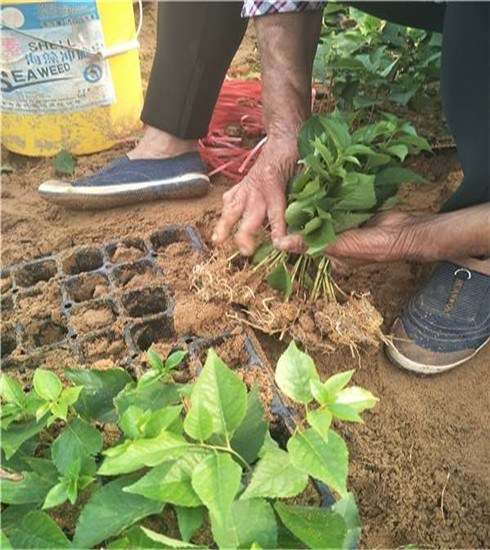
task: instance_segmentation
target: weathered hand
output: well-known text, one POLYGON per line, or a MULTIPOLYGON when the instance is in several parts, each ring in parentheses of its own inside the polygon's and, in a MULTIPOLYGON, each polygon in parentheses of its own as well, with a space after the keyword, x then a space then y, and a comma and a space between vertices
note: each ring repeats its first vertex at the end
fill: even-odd
POLYGON ((222 244, 230 235, 235 224, 240 222, 239 228, 234 237, 241 254, 248 256, 254 253, 255 247, 255 235, 267 218, 271 227, 271 236, 274 241, 286 235, 285 209, 286 205, 285 191, 287 183, 292 175, 295 168, 297 157, 296 134, 279 139, 269 138, 251 171, 243 180, 223 195, 223 208, 221 217, 216 226, 213 236, 213 241, 217 244, 222 244))

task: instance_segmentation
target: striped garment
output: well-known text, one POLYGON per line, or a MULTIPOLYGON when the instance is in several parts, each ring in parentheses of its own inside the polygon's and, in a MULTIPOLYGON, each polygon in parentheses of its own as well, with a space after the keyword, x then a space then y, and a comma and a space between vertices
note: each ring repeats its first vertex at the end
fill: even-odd
POLYGON ((242 17, 252 17, 282 13, 315 10, 323 9, 325 2, 319 1, 273 1, 251 0, 245 0, 242 11, 242 17))

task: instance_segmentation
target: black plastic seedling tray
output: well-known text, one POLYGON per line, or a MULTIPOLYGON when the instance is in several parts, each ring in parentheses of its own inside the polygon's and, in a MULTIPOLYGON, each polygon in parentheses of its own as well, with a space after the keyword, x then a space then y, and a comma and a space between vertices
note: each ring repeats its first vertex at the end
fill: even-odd
MULTIPOLYGON (((290 435, 295 430, 297 422, 294 410, 285 403, 276 386, 273 376, 273 371, 254 334, 250 329, 245 328, 241 334, 243 336, 246 354, 248 358, 246 365, 241 365, 242 368, 259 368, 265 375, 268 380, 270 389, 272 393, 272 398, 268 408, 272 417, 271 428, 271 433, 280 446, 284 447, 290 435)), ((211 347, 217 348, 227 340, 236 336, 235 334, 228 332, 212 339, 198 338, 189 344, 190 366, 194 376, 198 376, 202 366, 201 358, 203 352, 211 347)), ((316 480, 312 481, 320 497, 322 506, 329 507, 336 503, 333 495, 325 484, 316 480)))
POLYGON ((101 245, 79 246, 29 262, 12 265, 2 270, 2 337, 1 360, 3 369, 20 364, 35 365, 36 358, 52 350, 65 349, 82 363, 90 362, 90 346, 98 343, 98 349, 107 349, 107 354, 116 345, 118 364, 128 367, 154 342, 173 340, 175 336, 173 319, 174 301, 167 288, 165 274, 157 263, 159 255, 165 254, 165 248, 172 243, 187 242, 202 253, 202 246, 193 228, 186 226, 167 226, 152 233, 145 239, 139 237, 120 239, 101 245), (53 284, 57 305, 51 305, 50 314, 39 311, 31 316, 25 310, 21 321, 17 320, 25 299, 40 294, 41 281, 53 284), (88 310, 101 310, 101 325, 91 331, 77 325, 77 316, 88 310), (152 282, 140 286, 130 284, 135 276, 148 277, 152 282), (131 258, 118 256, 121 245, 125 251, 130 247, 131 258))

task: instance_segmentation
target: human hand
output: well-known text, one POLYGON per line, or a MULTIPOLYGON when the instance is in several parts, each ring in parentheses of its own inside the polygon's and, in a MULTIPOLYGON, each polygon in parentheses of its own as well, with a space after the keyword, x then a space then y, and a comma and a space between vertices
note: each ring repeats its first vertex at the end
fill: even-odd
MULTIPOLYGON (((424 238, 428 218, 434 215, 420 217, 396 211, 392 211, 377 215, 360 228, 349 230, 338 235, 337 241, 326 248, 325 253, 330 259, 334 270, 343 273, 347 272, 358 266, 371 263, 393 262, 403 260, 430 261, 435 254, 430 241, 424 238)), ((294 253, 301 253, 305 251, 305 246, 301 236, 297 235, 291 235, 278 240, 275 246, 281 250, 294 253)))
POLYGON ((253 255, 256 246, 254 237, 267 218, 271 227, 271 237, 273 242, 286 236, 286 223, 285 219, 286 199, 285 191, 287 183, 294 172, 297 156, 296 134, 292 131, 291 134, 280 138, 269 137, 255 164, 246 177, 223 195, 223 208, 221 216, 215 228, 212 239, 215 244, 223 244, 229 237, 235 224, 240 222, 238 230, 234 235, 234 239, 241 253, 246 256, 253 255))

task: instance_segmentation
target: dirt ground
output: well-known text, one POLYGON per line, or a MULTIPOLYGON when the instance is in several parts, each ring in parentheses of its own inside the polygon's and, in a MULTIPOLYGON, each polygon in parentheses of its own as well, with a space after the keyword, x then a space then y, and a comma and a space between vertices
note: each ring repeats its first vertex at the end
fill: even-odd
MULTIPOLYGON (((372 390, 381 400, 377 408, 365 417, 365 425, 342 428, 351 456, 350 486, 357 496, 364 528, 362 548, 396 548, 412 544, 422 548, 478 548, 490 546, 490 446, 488 431, 490 423, 488 366, 490 362, 490 346, 468 363, 453 371, 435 378, 416 376, 394 368, 380 350, 361 353, 360 365, 347 349, 316 356, 317 366, 325 376, 346 368, 358 367, 353 381, 372 390)), ((214 181, 209 195, 200 199, 139 205, 102 212, 71 212, 42 201, 35 192, 39 183, 54 176, 53 161, 49 159, 27 159, 4 151, 4 160, 15 167, 15 173, 2 175, 1 202, 2 266, 57 252, 74 245, 108 242, 119 237, 144 236, 164 225, 180 223, 207 229, 220 211, 222 194, 228 185, 223 180, 214 181)), ((384 316, 387 330, 405 302, 422 283, 433 266, 400 264, 365 267, 338 281, 344 290, 371 293, 375 305, 384 316)), ((417 168, 435 184, 426 190, 404 189, 403 194, 408 198, 404 208, 409 210, 436 209, 458 184, 461 175, 455 151, 447 151, 416 160, 417 168)), ((181 275, 190 267, 181 248, 166 267, 174 284, 172 290, 179 304, 179 294, 189 296, 189 278, 181 275)), ((155 7, 147 5, 141 53, 143 76, 148 77, 154 45, 155 7)), ((76 176, 89 173, 131 148, 128 143, 107 152, 79 158, 76 176)), ((233 65, 237 75, 256 70, 257 58, 253 34, 249 33, 233 65)), ((257 334, 270 361, 273 365, 286 344, 274 338, 257 334)), ((215 311, 213 331, 224 327, 224 311, 215 311)), ((195 313, 192 302, 184 313, 195 313)), ((185 300, 180 307, 185 310, 185 300)))

